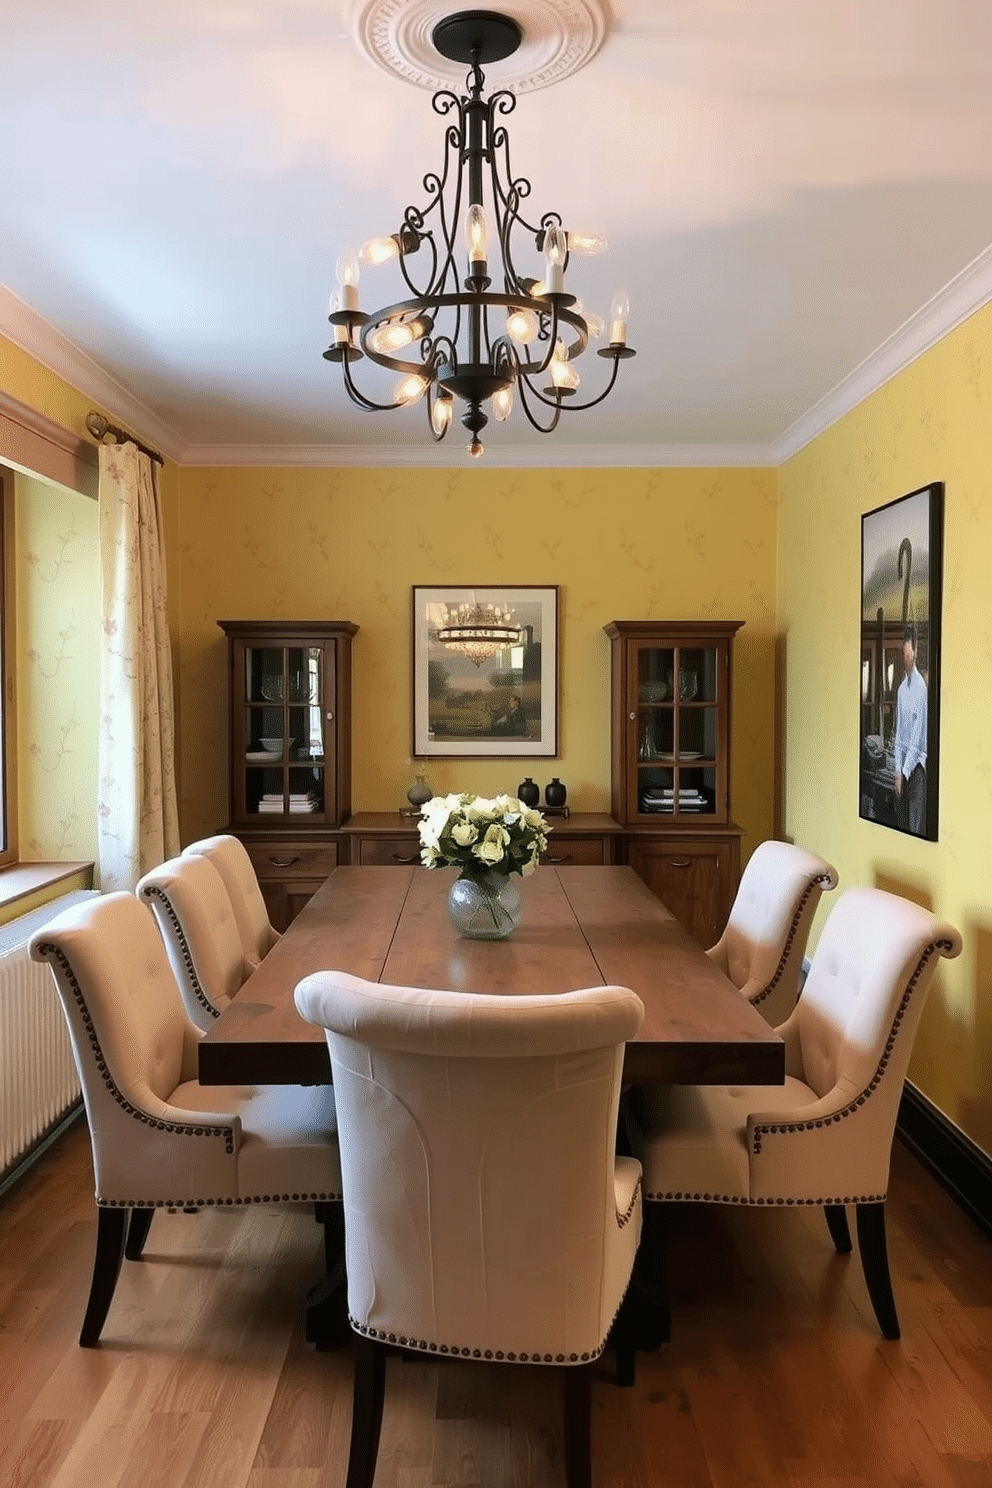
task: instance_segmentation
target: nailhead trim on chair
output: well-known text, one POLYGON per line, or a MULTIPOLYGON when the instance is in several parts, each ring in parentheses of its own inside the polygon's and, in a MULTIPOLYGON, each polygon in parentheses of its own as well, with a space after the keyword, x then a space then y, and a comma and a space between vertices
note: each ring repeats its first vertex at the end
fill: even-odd
POLYGON ((803 1122, 783 1122, 767 1123, 755 1127, 753 1132, 752 1149, 755 1154, 760 1153, 763 1136, 804 1131, 823 1128, 847 1118, 865 1103, 880 1083, 895 1044, 901 1023, 915 987, 929 960, 938 949, 950 948, 950 942, 936 941, 926 948, 915 970, 911 976, 897 1008, 884 1050, 873 1076, 867 1087, 840 1110, 830 1115, 803 1122))
POLYGON ((176 934, 186 970, 188 981, 197 1000, 205 1010, 214 1018, 219 1017, 219 1010, 208 997, 199 982, 186 936, 169 898, 158 885, 147 885, 142 891, 143 897, 147 899, 156 898, 161 902, 176 934))
POLYGON ((813 891, 820 885, 830 885, 832 875, 825 873, 820 873, 811 879, 796 909, 779 963, 772 977, 765 987, 748 1000, 756 1007, 772 993, 783 974, 790 957, 791 950, 803 911, 813 891))
POLYGON ((618 1228, 622 1229, 628 1224, 634 1213, 638 1196, 641 1191, 642 1183, 641 1175, 639 1175, 634 1188, 629 1205, 624 1213, 617 1213, 617 1218, 618 1228))
POLYGON ((670 1191, 645 1193, 647 1202, 706 1202, 758 1207, 785 1207, 827 1205, 825 1206, 885 1202, 886 1194, 851 1195, 843 1196, 803 1198, 748 1198, 735 1195, 700 1192, 683 1192, 670 1191))
POLYGON ((485 1349, 436 1343, 385 1332, 360 1324, 349 1313, 349 1322, 353 1330, 363 1336, 399 1347, 439 1355, 469 1358, 499 1362, 515 1362, 537 1364, 576 1364, 589 1362, 599 1357, 606 1345, 606 1338, 595 1351, 563 1354, 517 1352, 485 1349))
POLYGON ((277 1203, 300 1202, 304 1203, 339 1202, 343 1196, 339 1193, 322 1191, 303 1193, 277 1193, 246 1196, 235 1198, 227 1197, 215 1199, 198 1197, 139 1200, 110 1200, 96 1197, 97 1206, 115 1209, 148 1208, 175 1208, 179 1209, 225 1207, 238 1207, 262 1203, 277 1203))
POLYGON ((223 1137, 225 1141, 225 1152, 229 1155, 234 1153, 234 1128, 230 1126, 185 1125, 154 1118, 132 1105, 123 1095, 110 1073, 79 985, 69 962, 60 948, 51 944, 39 944, 38 953, 58 962, 71 988, 86 1030, 91 1049, 106 1087, 117 1104, 129 1115, 139 1121, 156 1129, 182 1135, 200 1137, 208 1136, 223 1137))

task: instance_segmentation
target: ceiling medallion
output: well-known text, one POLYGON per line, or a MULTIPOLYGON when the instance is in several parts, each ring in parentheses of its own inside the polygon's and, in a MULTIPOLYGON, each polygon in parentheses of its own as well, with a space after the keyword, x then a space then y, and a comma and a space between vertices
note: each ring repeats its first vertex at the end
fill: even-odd
MULTIPOLYGON (((602 0, 507 0, 500 14, 518 27, 523 37, 511 61, 500 66, 500 85, 517 94, 530 92, 568 78, 583 67, 599 50, 607 33, 607 12, 602 0)), ((355 0, 348 14, 348 24, 359 50, 381 68, 419 87, 434 91, 464 81, 464 67, 439 53, 432 38, 436 27, 447 19, 448 9, 443 0, 355 0)))
POLYGON ((467 69, 467 96, 442 87, 433 97, 434 111, 446 121, 442 167, 421 177, 425 201, 406 207, 397 230, 340 252, 329 316, 335 339, 323 356, 340 367, 346 392, 365 411, 392 411, 425 398, 429 431, 436 442, 447 436, 456 401, 466 406, 460 420, 471 435, 468 452, 477 459, 484 451, 479 435, 492 414, 500 423, 508 418, 516 401, 534 430, 553 433, 563 413, 574 414, 594 407, 611 393, 622 362, 635 354, 627 345, 628 298, 625 290, 616 291, 607 324, 566 290, 565 275, 572 255, 603 252, 607 244, 600 234, 564 224, 560 213, 546 210, 536 222, 523 216, 532 189, 530 181, 511 170, 509 131, 503 120, 516 108, 516 96, 504 88, 485 98, 483 65, 515 56, 523 38, 519 23, 508 14, 473 10, 442 17, 433 27, 432 42, 439 55, 467 69), (359 301, 360 260, 370 267, 393 264, 393 302, 367 312, 359 301), (576 397, 581 377, 576 365, 593 337, 609 336, 597 355, 608 362, 605 387, 590 396, 576 397), (398 375, 390 402, 377 401, 351 370, 364 360, 398 375), (535 276, 518 255, 539 253, 535 276))

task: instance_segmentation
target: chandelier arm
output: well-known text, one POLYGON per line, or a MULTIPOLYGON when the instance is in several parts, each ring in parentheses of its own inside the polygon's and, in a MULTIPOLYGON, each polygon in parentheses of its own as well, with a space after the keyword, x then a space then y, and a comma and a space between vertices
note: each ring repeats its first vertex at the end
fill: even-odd
POLYGON ((540 394, 531 384, 527 376, 522 374, 517 380, 516 387, 519 397, 519 403, 528 421, 534 429, 543 434, 553 433, 560 420, 562 405, 560 398, 553 402, 540 394), (554 408, 554 416, 548 424, 542 424, 531 408, 528 402, 528 393, 536 397, 543 405, 554 408))
POLYGON ((342 369, 345 388, 353 402, 366 411, 392 411, 406 405, 403 401, 399 400, 386 404, 376 402, 370 399, 357 388, 351 376, 350 369, 350 358, 346 356, 342 360, 342 369))
POLYGON ((595 407, 609 395, 617 379, 620 361, 624 359, 621 355, 615 353, 612 374, 606 387, 598 396, 580 404, 565 401, 558 397, 551 398, 531 384, 529 377, 523 374, 520 385, 521 389, 521 401, 523 402, 523 387, 525 383, 531 395, 547 407, 555 407, 567 413, 582 411, 595 407))

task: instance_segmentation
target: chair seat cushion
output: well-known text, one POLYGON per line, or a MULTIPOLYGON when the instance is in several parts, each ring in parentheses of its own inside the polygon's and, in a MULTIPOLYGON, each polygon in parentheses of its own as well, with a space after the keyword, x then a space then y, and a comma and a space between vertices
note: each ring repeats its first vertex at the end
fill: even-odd
POLYGON ((276 1199, 318 1201, 340 1198, 342 1191, 333 1086, 207 1086, 193 1080, 177 1086, 168 1103, 183 1110, 238 1114, 242 1132, 237 1154, 238 1203, 264 1202, 276 1199))
POLYGON ((746 1140, 747 1117, 753 1112, 776 1113, 806 1108, 818 1098, 803 1081, 788 1076, 783 1086, 699 1086, 641 1087, 631 1094, 631 1108, 634 1118, 634 1151, 642 1163, 645 1198, 737 1203, 750 1201, 750 1163, 746 1140))

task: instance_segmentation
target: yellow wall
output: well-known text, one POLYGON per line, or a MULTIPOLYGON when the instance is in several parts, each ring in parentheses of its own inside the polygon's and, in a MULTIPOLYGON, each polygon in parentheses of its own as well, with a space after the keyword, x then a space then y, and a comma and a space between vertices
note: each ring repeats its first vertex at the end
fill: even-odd
POLYGON ((609 643, 602 626, 612 618, 743 618, 735 653, 734 812, 745 830, 744 852, 773 831, 775 474, 766 470, 566 470, 562 471, 230 470, 184 468, 180 472, 182 835, 185 842, 227 821, 225 642, 217 620, 280 617, 349 619, 361 626, 354 642, 353 809, 397 810, 411 781, 411 585, 559 584, 560 588, 560 759, 430 762, 428 776, 435 791, 514 789, 525 774, 544 784, 555 774, 565 781, 574 810, 609 810, 609 643))
POLYGON ((100 621, 97 504, 93 499, 24 475, 15 476, 17 625, 18 839, 22 860, 94 860, 97 850, 98 701, 100 621))
POLYGON ((992 1152, 992 900, 989 862, 992 839, 992 592, 992 465, 988 454, 992 405, 992 304, 981 310, 787 463, 779 473, 779 629, 784 660, 783 771, 783 833, 832 860, 844 884, 867 883, 893 889, 949 918, 965 935, 959 960, 942 965, 928 1000, 910 1074, 916 1084, 986 1150, 992 1152), (862 514, 935 480, 945 481, 944 566, 939 782, 939 840, 933 844, 860 819, 858 813, 860 622, 860 519, 862 514))

